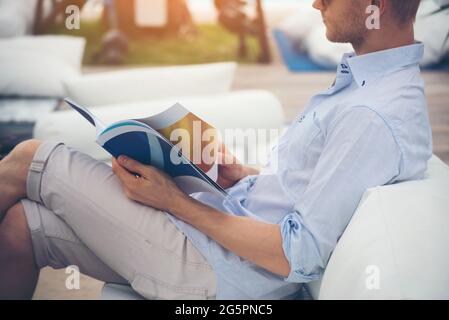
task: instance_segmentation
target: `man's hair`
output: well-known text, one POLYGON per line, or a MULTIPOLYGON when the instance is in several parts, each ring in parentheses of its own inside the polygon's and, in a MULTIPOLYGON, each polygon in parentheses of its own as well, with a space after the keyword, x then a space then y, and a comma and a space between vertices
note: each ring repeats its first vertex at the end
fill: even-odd
POLYGON ((415 19, 420 3, 421 0, 389 0, 390 4, 393 14, 398 20, 399 24, 405 24, 415 19))

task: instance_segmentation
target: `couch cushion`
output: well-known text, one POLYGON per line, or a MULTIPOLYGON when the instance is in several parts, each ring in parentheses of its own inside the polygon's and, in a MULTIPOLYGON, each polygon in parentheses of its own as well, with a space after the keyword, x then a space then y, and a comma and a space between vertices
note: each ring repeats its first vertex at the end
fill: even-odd
POLYGON ((230 61, 229 63, 221 63, 181 66, 159 67, 140 68, 105 72, 84 75, 80 77, 68 79, 65 83, 69 97, 78 103, 87 107, 161 99, 172 97, 190 96, 204 94, 214 94, 228 92, 234 79, 236 64, 230 61))
POLYGON ((64 81, 69 78, 75 78, 79 76, 85 44, 85 39, 76 37, 62 36, 38 36, 34 37, 22 37, 10 39, 0 39, 0 68, 1 72, 0 81, 0 95, 14 96, 64 97, 66 93, 64 81))
POLYGON ((338 243, 332 255, 322 280, 319 296, 320 299, 449 299, 449 253, 447 246, 449 239, 449 167, 435 157, 430 160, 426 179, 395 184, 371 189, 366 192, 353 218, 338 243))

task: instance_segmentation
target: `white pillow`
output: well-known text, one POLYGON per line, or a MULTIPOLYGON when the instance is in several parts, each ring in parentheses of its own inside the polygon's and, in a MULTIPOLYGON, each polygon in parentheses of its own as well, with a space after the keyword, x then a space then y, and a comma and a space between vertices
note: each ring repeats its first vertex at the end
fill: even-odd
POLYGON ((304 49, 303 45, 306 38, 308 34, 318 27, 322 25, 322 19, 321 15, 319 11, 313 8, 311 4, 307 3, 308 4, 300 4, 300 9, 293 14, 282 21, 277 27, 277 29, 281 30, 290 40, 294 42, 296 46, 304 49))
POLYGON ((0 39, 0 52, 3 52, 12 50, 47 55, 56 57, 70 65, 76 70, 80 72, 86 41, 83 37, 77 37, 58 35, 45 35, 43 36, 26 36, 7 39, 0 39))
MULTIPOLYGON (((437 14, 429 15, 432 12, 438 10, 439 5, 431 1, 424 1, 422 3, 417 16, 415 24, 415 39, 423 42, 425 47, 424 55, 420 65, 427 66, 439 63, 443 57, 447 56, 449 52, 449 41, 445 42, 447 34, 449 33, 449 26, 448 19, 449 17, 448 10, 437 14)), ((449 2, 445 0, 440 0, 443 6, 444 1, 449 2)))
POLYGON ((85 45, 85 38, 65 36, 28 36, 8 39, 0 39, 0 95, 17 96, 65 97, 66 93, 63 80, 74 77, 79 76, 85 45))
POLYGON ((375 188, 367 191, 350 223, 338 243, 332 255, 322 280, 319 296, 320 299, 449 299, 449 252, 448 248, 449 240, 448 228, 449 224, 449 167, 435 157, 429 161, 428 179, 402 183, 375 188))
POLYGON ((34 22, 36 5, 37 0, 18 1, 16 0, 0 0, 0 38, 9 37, 15 37, 20 36, 31 33, 34 22))
POLYGON ((0 95, 9 96, 64 97, 66 93, 63 83, 63 80, 68 77, 73 77, 79 75, 79 72, 69 64, 62 60, 52 55, 35 52, 30 52, 19 50, 9 50, 5 51, 0 51, 0 95))
POLYGON ((311 59, 316 63, 324 67, 333 68, 337 66, 341 61, 343 54, 355 51, 349 43, 333 43, 328 40, 326 36, 326 27, 322 24, 310 32, 304 40, 304 44, 311 59))
POLYGON ((235 75, 236 63, 221 63, 198 65, 142 68, 137 69, 116 71, 85 75, 79 78, 66 80, 66 86, 69 97, 78 103, 87 107, 158 99, 191 95, 224 93, 230 90, 235 75))

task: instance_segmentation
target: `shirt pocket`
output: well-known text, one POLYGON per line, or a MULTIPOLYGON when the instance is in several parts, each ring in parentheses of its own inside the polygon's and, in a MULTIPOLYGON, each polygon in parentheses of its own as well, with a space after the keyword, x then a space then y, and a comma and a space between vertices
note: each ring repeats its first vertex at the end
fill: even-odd
POLYGON ((300 170, 308 168, 310 160, 319 156, 321 149, 319 145, 317 145, 322 139, 323 135, 320 122, 315 111, 305 117, 303 119, 297 126, 292 133, 292 137, 289 142, 287 150, 286 161, 288 161, 287 167, 291 170, 300 170))

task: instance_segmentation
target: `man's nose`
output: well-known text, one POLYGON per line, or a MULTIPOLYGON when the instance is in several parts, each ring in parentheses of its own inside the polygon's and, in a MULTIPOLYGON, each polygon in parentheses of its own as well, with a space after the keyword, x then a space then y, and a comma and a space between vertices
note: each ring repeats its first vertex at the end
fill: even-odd
POLYGON ((312 4, 313 8, 314 8, 321 11, 325 8, 324 7, 322 0, 316 0, 313 2, 313 6, 312 4))

